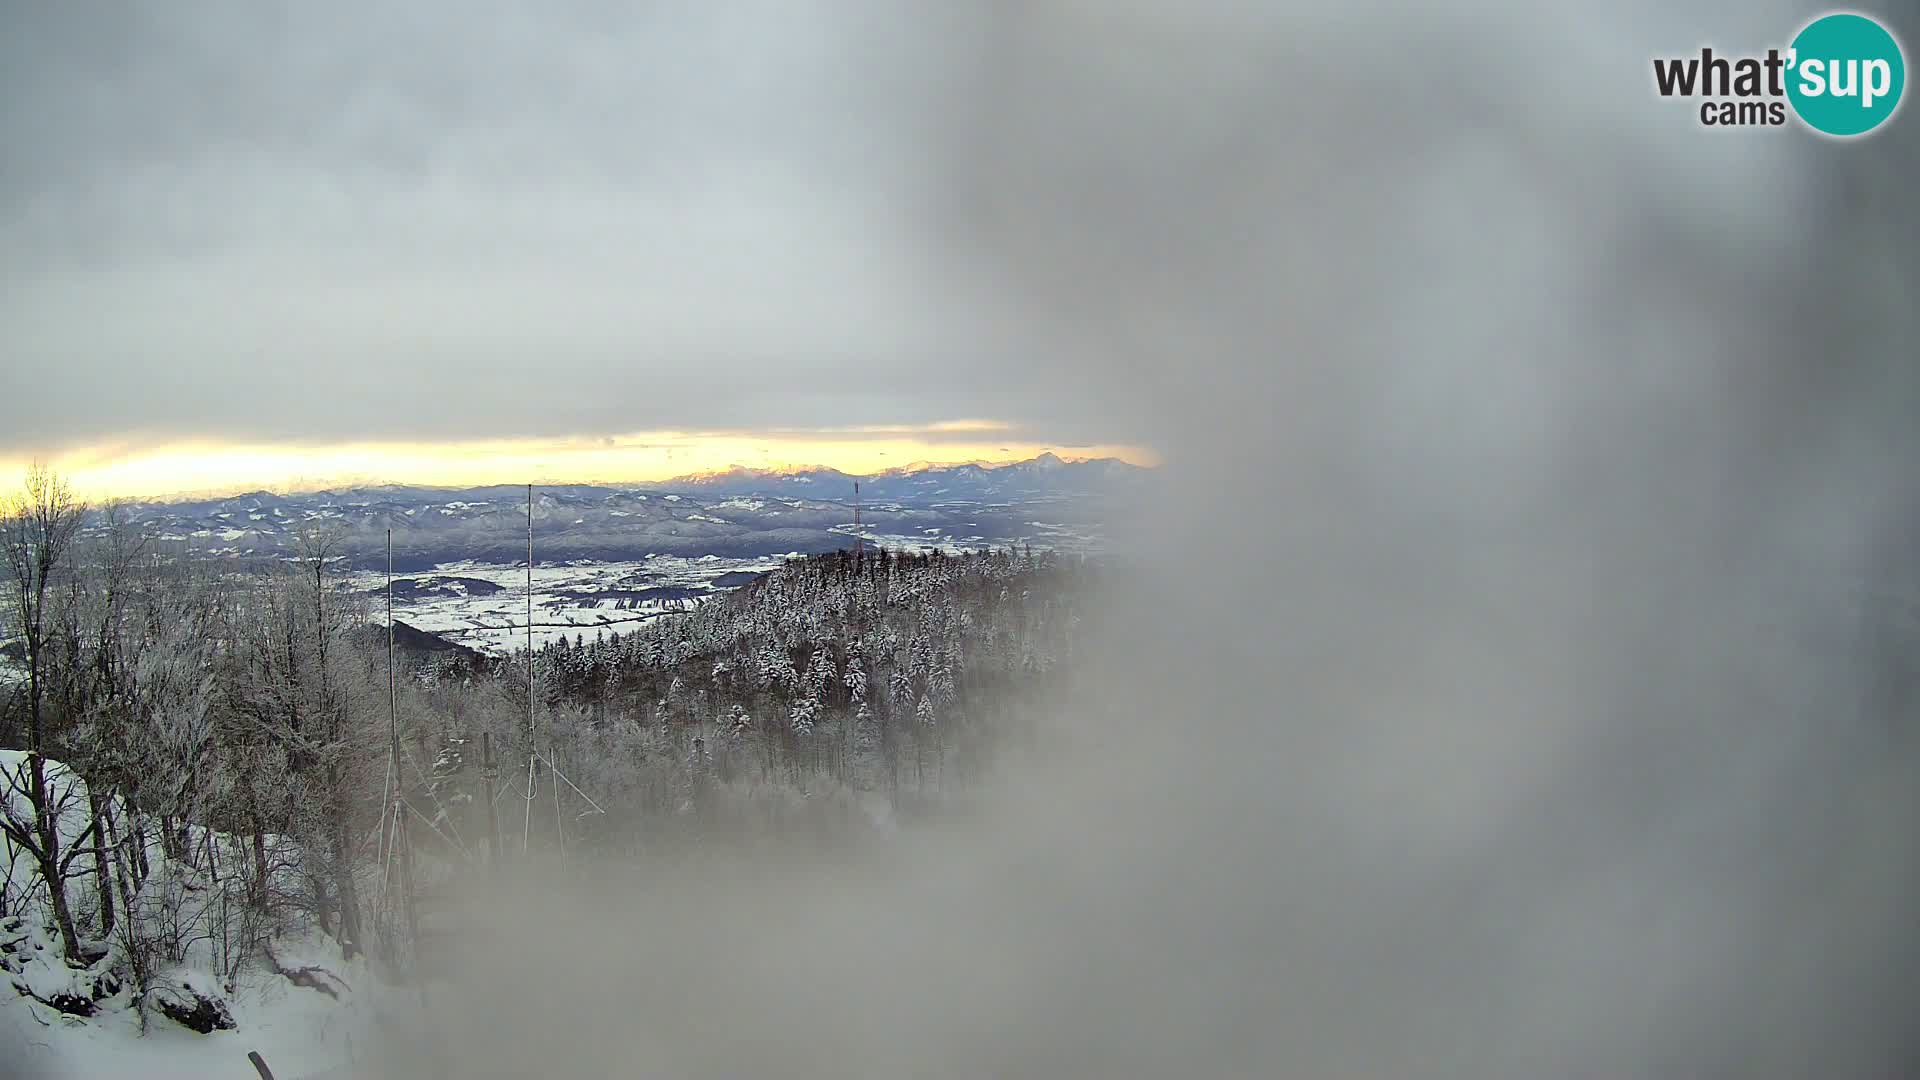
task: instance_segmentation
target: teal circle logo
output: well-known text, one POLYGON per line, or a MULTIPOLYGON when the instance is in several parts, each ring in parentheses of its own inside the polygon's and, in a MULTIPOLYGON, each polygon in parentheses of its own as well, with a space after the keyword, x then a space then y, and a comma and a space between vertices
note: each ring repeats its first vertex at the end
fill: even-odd
POLYGON ((1894 36, 1870 17, 1852 13, 1834 13, 1814 19, 1790 42, 1788 98, 1797 115, 1814 130, 1833 136, 1847 137, 1865 134, 1886 121, 1897 110, 1904 87, 1904 59, 1894 36))

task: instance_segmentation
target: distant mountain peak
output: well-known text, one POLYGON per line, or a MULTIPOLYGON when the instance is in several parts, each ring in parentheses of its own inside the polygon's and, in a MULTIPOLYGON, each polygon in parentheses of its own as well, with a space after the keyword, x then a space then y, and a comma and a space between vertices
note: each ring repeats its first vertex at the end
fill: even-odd
POLYGON ((714 490, 722 488, 743 493, 756 484, 780 486, 831 481, 860 482, 867 485, 881 485, 891 480, 921 483, 949 478, 987 479, 1037 475, 1065 476, 1082 466, 1098 466, 1088 476, 1115 471, 1146 471, 1115 458, 1087 459, 1065 458, 1049 450, 1029 460, 1009 462, 974 461, 940 463, 923 460, 869 474, 853 474, 821 465, 758 468, 737 464, 723 470, 683 475, 657 485, 665 489, 714 490))
POLYGON ((724 469, 683 475, 663 482, 664 487, 683 484, 698 485, 737 479, 768 478, 793 478, 823 475, 847 475, 829 467, 818 465, 793 465, 758 467, 735 463, 724 469))

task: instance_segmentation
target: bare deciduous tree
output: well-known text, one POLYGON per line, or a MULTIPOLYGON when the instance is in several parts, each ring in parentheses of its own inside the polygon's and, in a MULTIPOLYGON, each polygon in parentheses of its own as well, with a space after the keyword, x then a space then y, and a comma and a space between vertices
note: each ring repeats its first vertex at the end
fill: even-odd
POLYGON ((75 786, 70 776, 50 781, 46 758, 50 743, 48 698, 48 600, 55 579, 67 569, 66 560, 84 515, 84 506, 74 498, 66 482, 37 464, 29 470, 22 492, 8 500, 0 517, 0 546, 4 546, 13 597, 12 620, 23 650, 27 672, 24 699, 28 753, 22 768, 9 774, 7 808, 0 821, 8 839, 29 852, 41 869, 63 945, 71 957, 80 954, 76 931, 64 882, 73 856, 64 851, 60 827, 75 786), (16 794, 25 799, 33 820, 23 821, 13 811, 16 794), (65 790, 57 790, 59 779, 66 779, 65 790))

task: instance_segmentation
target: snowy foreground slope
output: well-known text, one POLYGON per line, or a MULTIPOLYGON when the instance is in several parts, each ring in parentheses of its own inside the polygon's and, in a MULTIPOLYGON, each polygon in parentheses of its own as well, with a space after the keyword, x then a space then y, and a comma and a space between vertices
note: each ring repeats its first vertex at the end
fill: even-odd
MULTIPOLYGON (((351 1072, 351 1065, 373 1045, 385 1024, 407 1024, 416 1005, 413 995, 383 985, 362 957, 348 962, 331 939, 293 929, 270 938, 259 958, 236 963, 212 934, 211 907, 225 893, 199 873, 166 857, 157 838, 148 845, 149 872, 137 895, 143 931, 152 937, 184 940, 179 961, 157 963, 148 979, 145 1033, 128 960, 128 919, 106 941, 86 941, 77 961, 61 955, 60 937, 30 855, 0 837, 6 886, 0 932, 0 1075, 53 1078, 206 1078, 255 1076, 246 1054, 258 1050, 282 1080, 351 1072), (194 1008, 223 1026, 201 1034, 167 1014, 194 1008)), ((48 761, 47 780, 64 842, 85 842, 87 797, 84 782, 56 762, 48 761)), ((32 823, 32 808, 21 796, 27 754, 0 749, 0 787, 10 821, 32 823)), ((73 904, 84 909, 98 903, 91 887, 76 879, 68 885, 73 904)), ((219 849, 232 839, 215 833, 198 839, 219 849)))
MULTIPOLYGON (((269 972, 241 975, 232 994, 226 995, 236 1029, 199 1034, 155 1014, 145 1036, 129 1000, 109 998, 93 1018, 68 1017, 23 995, 8 993, 0 1003, 0 1058, 4 1074, 38 1078, 165 1078, 255 1077, 246 1054, 259 1051, 281 1080, 354 1075, 352 1066, 378 1038, 381 1023, 402 1022, 410 1002, 406 995, 380 986, 360 963, 343 963, 330 944, 302 954, 299 942, 281 941, 276 949, 284 961, 340 973, 338 1000, 269 972)), ((194 977, 214 986, 210 977, 198 972, 194 977)))

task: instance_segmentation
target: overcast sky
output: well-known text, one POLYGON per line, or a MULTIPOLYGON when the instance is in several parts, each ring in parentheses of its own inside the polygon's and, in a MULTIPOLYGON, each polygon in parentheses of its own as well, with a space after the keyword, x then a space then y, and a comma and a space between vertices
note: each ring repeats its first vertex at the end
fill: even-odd
POLYGON ((120 451, 186 438, 263 444, 602 436, 634 432, 908 425, 984 417, 1013 425, 1004 438, 1067 446, 1137 437, 1019 376, 1037 341, 950 244, 956 154, 965 153, 954 114, 983 73, 978 45, 992 28, 921 7, 784 1, 763 3, 493 5, 293 5, 245 3, 9 6, 0 20, 0 313, 7 339, 0 459, 110 442, 120 451))
MULTIPOLYGON (((1294 357, 1318 380, 1344 367, 1299 330, 1342 275, 1404 262, 1389 318, 1353 323, 1370 346, 1432 357, 1437 338, 1468 339, 1520 310, 1597 320, 1591 334, 1624 328, 1618 308, 1568 307, 1572 278, 1547 272, 1563 230, 1618 212, 1621 226, 1580 241, 1596 257, 1625 242, 1672 247, 1650 270, 1682 276, 1705 249, 1752 267, 1844 187, 1821 179, 1841 167, 1885 174, 1912 121, 1852 146, 1795 130, 1702 131, 1685 106, 1653 97, 1648 62, 1711 42, 1729 51, 1778 45, 1808 13, 1789 3, 1634 4, 1603 20, 1576 4, 1491 6, 1445 18, 1408 4, 895 3, 861 0, 745 0, 738 3, 255 3, 6 5, 0 21, 0 467, 37 455, 139 464, 141 478, 193 471, 182 460, 340 462, 488 453, 518 480, 523 446, 694 443, 748 447, 743 460, 873 464, 824 452, 888 429, 888 460, 1143 448, 1168 454, 1193 433, 1172 405, 1211 399, 1195 360, 1245 351, 1259 364, 1294 357), (1496 305, 1467 286, 1492 250, 1515 275, 1496 305), (1181 278, 1196 312, 1139 302, 1181 278), (1340 230, 1310 251, 1311 227, 1337 211, 1340 230), (1628 165, 1601 140, 1628 141, 1649 165, 1628 165), (1403 51, 1373 58, 1369 44, 1392 37, 1403 51)), ((1458 351, 1476 366, 1458 378, 1431 362, 1391 392, 1477 424, 1521 412, 1548 423, 1531 355, 1497 348, 1458 351)), ((1251 403, 1285 424, 1305 385, 1251 403)))

